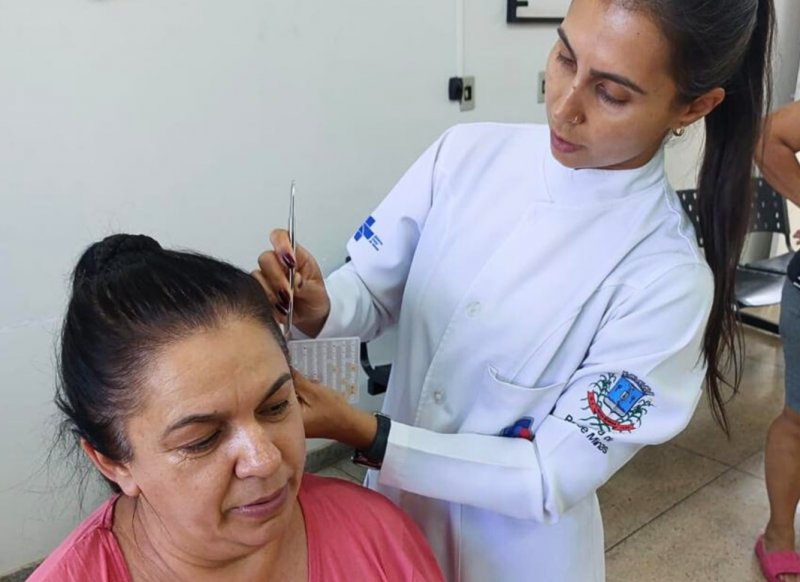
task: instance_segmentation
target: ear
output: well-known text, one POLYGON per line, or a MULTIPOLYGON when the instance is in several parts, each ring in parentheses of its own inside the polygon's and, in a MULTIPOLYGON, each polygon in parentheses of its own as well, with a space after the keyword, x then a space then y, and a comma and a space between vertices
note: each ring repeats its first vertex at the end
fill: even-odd
POLYGON ((723 88, 717 87, 698 97, 690 103, 682 108, 675 122, 677 126, 672 129, 677 130, 688 126, 709 114, 724 100, 726 93, 723 88))
POLYGON ((92 447, 85 439, 81 439, 80 442, 81 447, 87 456, 99 471, 108 479, 116 483, 126 496, 135 497, 139 495, 141 491, 133 478, 128 464, 115 461, 104 455, 92 447))

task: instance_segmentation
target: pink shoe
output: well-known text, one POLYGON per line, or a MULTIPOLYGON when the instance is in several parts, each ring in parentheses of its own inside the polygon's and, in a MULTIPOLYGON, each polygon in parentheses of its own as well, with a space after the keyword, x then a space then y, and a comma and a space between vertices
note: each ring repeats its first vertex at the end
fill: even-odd
POLYGON ((763 534, 758 539, 755 548, 755 552, 763 574, 767 582, 782 582, 778 576, 788 574, 800 574, 800 556, 797 552, 791 551, 778 551, 766 553, 763 534))

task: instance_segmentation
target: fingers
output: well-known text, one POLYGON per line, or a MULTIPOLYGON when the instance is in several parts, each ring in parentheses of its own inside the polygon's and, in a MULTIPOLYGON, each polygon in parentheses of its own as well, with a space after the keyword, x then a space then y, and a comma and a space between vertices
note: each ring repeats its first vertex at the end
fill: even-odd
POLYGON ((293 367, 292 366, 290 370, 291 372, 294 386, 298 396, 304 396, 308 390, 309 381, 303 374, 293 367))
POLYGON ((280 323, 285 323, 286 316, 288 315, 288 307, 284 306, 284 302, 271 288, 266 278, 260 270, 251 271, 251 274, 259 283, 263 289, 268 299, 269 303, 273 305, 276 311, 276 320, 280 323))
POLYGON ((313 378, 309 378, 294 368, 291 368, 294 386, 298 399, 308 407, 313 407, 319 410, 324 409, 326 406, 328 391, 334 392, 332 389, 320 383, 319 379, 313 378))
POLYGON ((280 302, 280 300, 267 279, 264 275, 260 270, 255 270, 251 272, 251 276, 256 279, 261 286, 265 293, 267 297, 269 302, 274 305, 280 302))
POLYGON ((310 407, 310 403, 304 395, 304 394, 299 391, 295 390, 295 393, 297 400, 302 406, 304 410, 309 408, 310 407))
POLYGON ((312 278, 321 277, 320 268, 313 256, 301 245, 297 244, 294 253, 286 230, 276 229, 270 235, 270 241, 273 247, 273 251, 277 258, 278 262, 285 271, 294 268, 298 272, 302 271, 306 273, 306 276, 312 278))
POLYGON ((270 301, 283 316, 287 315, 294 294, 302 289, 305 279, 299 272, 295 272, 294 281, 294 289, 290 292, 288 276, 284 266, 280 264, 277 254, 273 251, 268 251, 259 256, 258 262, 260 270, 252 273, 265 290, 270 301))
MULTIPOLYGON (((281 263, 275 251, 268 251, 261 254, 258 259, 259 268, 263 276, 263 282, 269 290, 277 296, 282 289, 288 296, 289 292, 289 286, 286 268, 281 263)), ((288 308, 288 301, 285 306, 288 308)))
POLYGON ((291 371, 294 384, 296 389, 305 390, 313 390, 317 386, 321 386, 319 379, 306 376, 292 366, 291 371))
POLYGON ((276 229, 271 232, 270 237, 270 241, 273 247, 275 253, 284 267, 288 269, 297 267, 297 260, 294 254, 288 232, 282 229, 276 229))
POLYGON ((304 414, 309 414, 316 401, 315 386, 311 381, 295 369, 293 367, 291 370, 295 392, 298 400, 304 408, 304 414))

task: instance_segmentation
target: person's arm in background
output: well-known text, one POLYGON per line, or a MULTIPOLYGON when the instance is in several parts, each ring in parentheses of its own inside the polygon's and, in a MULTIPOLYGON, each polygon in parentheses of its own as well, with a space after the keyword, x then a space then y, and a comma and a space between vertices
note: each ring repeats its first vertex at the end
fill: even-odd
MULTIPOLYGON (((767 118, 763 134, 756 150, 756 161, 768 183, 787 199, 800 207, 800 163, 796 155, 800 150, 800 101, 796 101, 773 112, 767 118)), ((800 230, 794 236, 800 240, 800 230)))

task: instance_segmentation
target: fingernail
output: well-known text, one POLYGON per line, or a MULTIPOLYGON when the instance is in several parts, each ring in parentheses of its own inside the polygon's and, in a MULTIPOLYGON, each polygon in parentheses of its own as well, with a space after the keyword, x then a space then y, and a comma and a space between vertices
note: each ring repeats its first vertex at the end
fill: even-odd
POLYGON ((280 303, 288 309, 289 306, 291 302, 291 299, 290 295, 284 290, 282 289, 278 291, 280 302, 280 303))
POLYGON ((287 268, 293 269, 296 267, 296 263, 294 258, 291 255, 287 254, 283 254, 282 259, 287 268))

